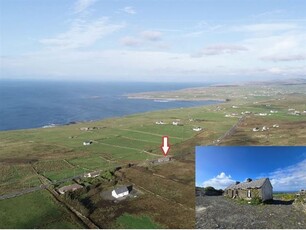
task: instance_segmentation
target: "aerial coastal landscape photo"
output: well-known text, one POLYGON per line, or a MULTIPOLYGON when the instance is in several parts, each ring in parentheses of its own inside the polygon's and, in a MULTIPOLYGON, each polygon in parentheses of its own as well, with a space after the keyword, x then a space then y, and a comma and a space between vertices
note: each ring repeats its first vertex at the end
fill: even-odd
POLYGON ((156 0, 152 1, 100 0, 0 0, 0 229, 163 229, 232 228, 269 229, 273 228, 306 229, 306 223, 306 129, 306 5, 304 1, 274 0, 269 1, 217 0, 156 0))

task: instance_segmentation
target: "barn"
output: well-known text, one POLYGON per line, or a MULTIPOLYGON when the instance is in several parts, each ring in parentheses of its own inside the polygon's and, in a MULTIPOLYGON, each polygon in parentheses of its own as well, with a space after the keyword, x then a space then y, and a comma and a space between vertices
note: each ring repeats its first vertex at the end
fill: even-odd
POLYGON ((273 188, 269 179, 270 178, 262 178, 257 180, 253 180, 249 178, 247 181, 242 183, 236 182, 236 184, 233 184, 227 187, 224 192, 224 195, 229 197, 232 198, 236 198, 249 199, 257 197, 261 198, 263 202, 264 201, 273 199, 273 188))

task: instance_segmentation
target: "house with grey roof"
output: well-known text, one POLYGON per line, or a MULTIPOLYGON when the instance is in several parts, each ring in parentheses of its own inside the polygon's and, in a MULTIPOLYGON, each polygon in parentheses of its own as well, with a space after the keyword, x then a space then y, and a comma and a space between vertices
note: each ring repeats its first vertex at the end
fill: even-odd
POLYGON ((253 180, 249 178, 248 178, 246 182, 241 183, 237 182, 236 183, 229 186, 224 190, 224 195, 233 198, 251 199, 257 197, 258 197, 262 199, 262 201, 273 199, 273 188, 269 178, 262 178, 257 180, 253 180))

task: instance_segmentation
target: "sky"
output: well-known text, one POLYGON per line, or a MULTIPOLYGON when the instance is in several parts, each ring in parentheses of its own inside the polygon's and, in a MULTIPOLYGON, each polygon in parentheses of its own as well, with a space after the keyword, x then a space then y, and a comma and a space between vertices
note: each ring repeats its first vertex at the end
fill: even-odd
POLYGON ((305 77, 306 69, 306 2, 302 0, 230 0, 85 0, 0 0, 0 79, 47 79, 119 81, 196 82, 217 82, 284 79, 305 77))
POLYGON ((250 146, 244 147, 225 147, 221 146, 215 147, 196 147, 196 186, 203 187, 212 186, 217 189, 223 189, 237 181, 242 182, 246 181, 247 178, 255 179, 266 178, 270 179, 274 191, 298 191, 301 189, 306 189, 306 147, 280 147, 276 146, 270 147, 266 146, 262 147, 254 147, 250 146))

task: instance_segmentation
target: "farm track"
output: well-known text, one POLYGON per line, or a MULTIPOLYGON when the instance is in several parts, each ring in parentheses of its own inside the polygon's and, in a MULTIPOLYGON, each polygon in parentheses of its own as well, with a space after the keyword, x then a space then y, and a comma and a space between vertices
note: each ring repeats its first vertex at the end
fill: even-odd
POLYGON ((217 145, 221 144, 222 140, 223 140, 228 137, 232 135, 235 131, 238 126, 244 121, 245 121, 246 117, 247 116, 244 116, 242 117, 238 120, 236 124, 235 124, 224 134, 219 138, 218 137, 219 142, 218 142, 213 145, 217 145))

